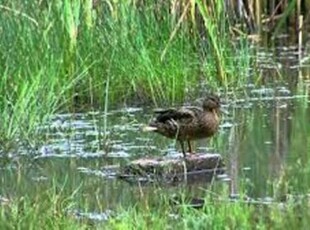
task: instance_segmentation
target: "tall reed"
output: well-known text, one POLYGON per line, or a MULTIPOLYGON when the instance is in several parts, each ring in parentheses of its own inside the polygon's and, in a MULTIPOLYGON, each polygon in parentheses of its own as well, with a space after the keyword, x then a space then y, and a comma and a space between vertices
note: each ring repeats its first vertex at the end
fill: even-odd
POLYGON ((112 105, 120 102, 166 104, 183 100, 186 94, 193 95, 201 83, 213 84, 213 88, 221 84, 227 87, 243 81, 244 73, 243 68, 247 68, 249 63, 247 43, 233 44, 229 39, 223 4, 204 5, 200 0, 173 8, 174 2, 162 3, 129 1, 120 4, 116 2, 105 2, 92 6, 91 1, 79 1, 27 2, 15 0, 1 7, 0 26, 4 32, 0 39, 1 68, 3 75, 0 88, 2 95, 0 102, 3 106, 2 116, 5 124, 2 129, 2 136, 11 139, 22 133, 26 136, 34 130, 34 124, 56 111, 82 109, 91 107, 108 110, 107 105, 112 105), (207 36, 205 40, 195 34, 193 17, 197 14, 202 16, 207 36))

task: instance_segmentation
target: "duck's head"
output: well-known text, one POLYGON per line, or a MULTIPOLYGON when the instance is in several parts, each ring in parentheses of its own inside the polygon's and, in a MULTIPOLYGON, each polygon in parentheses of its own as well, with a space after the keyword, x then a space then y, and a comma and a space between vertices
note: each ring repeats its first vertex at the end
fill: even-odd
POLYGON ((204 99, 203 104, 202 106, 204 110, 212 111, 215 110, 219 110, 220 108, 220 98, 216 95, 210 95, 208 96, 204 99))

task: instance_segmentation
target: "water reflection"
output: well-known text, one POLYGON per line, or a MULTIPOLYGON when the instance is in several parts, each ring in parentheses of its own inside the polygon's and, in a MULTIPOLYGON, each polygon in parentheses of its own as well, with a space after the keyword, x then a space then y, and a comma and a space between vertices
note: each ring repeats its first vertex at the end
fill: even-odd
MULTIPOLYGON (((207 151, 212 151, 221 153, 225 159, 229 178, 225 176, 210 183, 199 181, 195 183, 179 183, 172 185, 159 184, 153 183, 146 186, 127 183, 115 178, 115 169, 125 164, 130 160, 149 155, 174 155, 178 147, 173 140, 168 140, 151 133, 143 133, 139 131, 141 125, 147 123, 152 115, 150 110, 138 108, 129 108, 109 112, 107 133, 101 134, 104 114, 97 112, 74 114, 58 114, 52 117, 50 123, 40 127, 41 132, 46 136, 46 142, 31 155, 11 153, 9 161, 2 156, 1 161, 6 163, 1 165, 0 196, 8 200, 12 198, 26 196, 34 197, 51 189, 59 190, 63 195, 72 196, 78 205, 72 211, 79 210, 81 216, 88 216, 83 210, 84 205, 95 214, 106 213, 105 210, 114 209, 120 205, 129 206, 147 199, 155 201, 164 194, 177 194, 181 192, 197 198, 202 197, 211 192, 219 194, 229 188, 228 195, 235 197, 241 192, 252 198, 265 197, 281 197, 289 193, 299 194, 308 193, 310 186, 310 160, 308 154, 310 150, 310 119, 309 98, 292 94, 285 85, 273 88, 250 88, 249 97, 238 100, 230 100, 226 97, 226 107, 230 113, 229 117, 225 116, 218 135, 209 141, 202 140, 197 143, 197 149, 202 152, 207 151)), ((89 215, 93 218, 101 217, 89 215)))
MULTIPOLYGON (((306 107, 304 104, 307 98, 303 97, 275 97, 272 99, 258 101, 248 110, 238 108, 233 110, 235 114, 236 122, 235 126, 231 130, 228 139, 228 160, 230 164, 229 170, 232 181, 230 188, 231 193, 238 193, 238 187, 242 186, 244 192, 244 186, 250 196, 257 197, 272 196, 279 192, 274 181, 280 181, 282 177, 288 173, 287 170, 296 163, 292 159, 296 159, 296 150, 292 147, 296 142, 300 142, 293 133, 298 133, 303 139, 307 138, 308 132, 304 130, 299 130, 295 125, 296 122, 303 123, 305 127, 309 128, 308 116, 304 114, 309 113, 309 100, 306 107), (248 170, 242 171, 245 166, 248 170)), ((297 155, 306 156, 309 148, 305 147, 297 155)), ((282 193, 288 192, 287 188, 282 193)), ((289 174, 294 172, 290 170, 289 174)), ((289 184, 289 181, 284 182, 289 184)))
MULTIPOLYGON (((137 158, 141 156, 175 154, 175 143, 153 134, 146 134, 139 131, 142 124, 147 123, 151 113, 147 113, 138 108, 128 109, 109 112, 108 117, 109 126, 106 146, 99 145, 98 129, 103 115, 99 113, 68 115, 70 114, 58 114, 51 119, 51 123, 40 127, 41 131, 47 136, 46 144, 37 150, 34 156, 18 158, 1 170, 4 178, 1 183, 1 193, 5 194, 14 189, 16 195, 20 192, 25 192, 29 187, 29 192, 33 193, 34 186, 36 191, 46 189, 51 179, 57 178, 64 183, 70 184, 71 189, 81 186, 85 194, 95 189, 99 196, 113 203, 118 204, 120 200, 128 202, 136 199, 130 199, 127 192, 133 189, 132 198, 139 193, 134 186, 115 179, 109 168, 125 164, 131 159, 137 158), (14 184, 8 182, 17 180, 19 184, 14 184), (24 184, 23 190, 19 185, 24 184), (63 177, 68 178, 65 183, 63 177), (133 122, 127 122, 134 118, 133 122)), ((229 182, 231 194, 237 194, 241 191, 245 191, 251 196, 256 197, 273 196, 273 181, 283 176, 283 170, 296 163, 296 154, 305 160, 309 149, 309 99, 289 96, 276 96, 276 90, 256 89, 253 93, 256 97, 251 97, 244 101, 227 101, 227 106, 232 117, 225 117, 218 135, 208 143, 203 140, 197 143, 199 151, 210 151, 210 146, 226 158, 230 180, 224 179, 229 182), (262 96, 258 98, 256 94, 264 92, 262 96), (300 139, 296 140, 296 133, 300 139)), ((205 190, 210 188, 201 182, 198 186, 187 186, 188 193, 196 193, 192 190, 205 190)))

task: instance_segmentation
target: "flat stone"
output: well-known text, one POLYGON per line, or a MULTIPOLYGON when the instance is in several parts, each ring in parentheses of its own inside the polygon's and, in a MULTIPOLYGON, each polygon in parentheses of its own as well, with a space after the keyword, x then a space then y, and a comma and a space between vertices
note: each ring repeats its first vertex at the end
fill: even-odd
POLYGON ((188 155, 184 160, 183 156, 178 158, 156 157, 152 157, 142 158, 132 161, 123 167, 122 167, 119 178, 126 179, 137 177, 147 178, 148 181, 158 180, 162 180, 168 182, 174 182, 181 181, 185 179, 198 179, 202 177, 210 179, 216 174, 222 174, 224 171, 224 163, 223 159, 220 154, 208 153, 195 153, 197 154, 188 155))

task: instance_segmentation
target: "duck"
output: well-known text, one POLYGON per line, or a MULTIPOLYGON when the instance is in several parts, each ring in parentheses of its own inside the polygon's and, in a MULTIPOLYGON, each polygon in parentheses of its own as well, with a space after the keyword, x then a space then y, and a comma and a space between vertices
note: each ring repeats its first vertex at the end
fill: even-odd
POLYGON ((194 140, 208 138, 213 136, 218 130, 220 122, 220 109, 221 109, 219 96, 213 94, 206 96, 203 100, 201 107, 195 106, 185 106, 177 108, 171 108, 155 110, 154 112, 156 116, 148 125, 144 127, 143 131, 151 131, 162 135, 168 138, 175 139, 179 141, 182 151, 184 158, 186 158, 185 145, 185 141, 188 146, 188 151, 192 156, 193 150, 191 141, 194 140))

